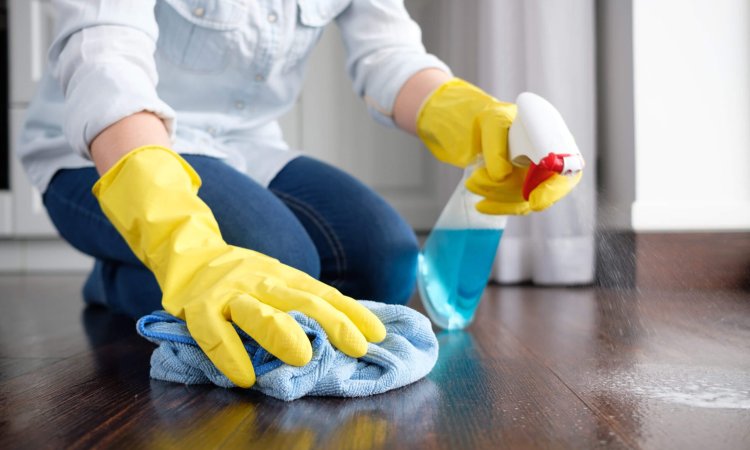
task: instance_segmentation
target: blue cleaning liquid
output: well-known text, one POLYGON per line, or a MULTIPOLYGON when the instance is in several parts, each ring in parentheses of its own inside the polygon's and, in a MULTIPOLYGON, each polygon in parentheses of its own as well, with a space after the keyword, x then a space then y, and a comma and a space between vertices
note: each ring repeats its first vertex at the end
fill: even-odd
POLYGON ((428 237, 419 256, 418 281, 419 291, 426 309, 433 322, 445 329, 462 329, 470 324, 488 280, 503 229, 434 229, 428 237))

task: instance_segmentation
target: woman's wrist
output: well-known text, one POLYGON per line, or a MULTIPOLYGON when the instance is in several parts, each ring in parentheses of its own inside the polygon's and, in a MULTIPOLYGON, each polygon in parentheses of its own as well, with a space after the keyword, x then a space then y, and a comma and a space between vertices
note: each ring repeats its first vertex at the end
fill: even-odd
POLYGON ((406 81, 397 96, 394 106, 393 114, 395 123, 402 129, 412 134, 416 134, 417 127, 416 124, 419 111, 424 102, 434 90, 451 79, 452 76, 440 69, 430 68, 418 72, 406 81))
POLYGON ((99 173, 103 174, 127 153, 136 148, 148 145, 171 147, 171 139, 164 124, 160 118, 152 113, 143 111, 124 118, 108 127, 95 137, 90 146, 91 157, 99 173))

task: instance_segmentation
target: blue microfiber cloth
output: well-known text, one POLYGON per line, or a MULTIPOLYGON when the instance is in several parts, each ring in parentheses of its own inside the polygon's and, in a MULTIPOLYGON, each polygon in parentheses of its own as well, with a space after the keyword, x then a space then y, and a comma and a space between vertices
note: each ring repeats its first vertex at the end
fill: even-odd
MULTIPOLYGON (((330 343, 322 327, 314 320, 296 311, 289 312, 310 338, 313 350, 312 361, 303 367, 288 366, 266 351, 244 332, 235 327, 243 341, 256 373, 256 384, 252 387, 269 396, 288 401, 307 396, 362 397, 381 393, 407 385, 424 377, 435 365, 438 354, 438 343, 429 320, 423 315, 409 307, 366 301, 360 301, 384 323, 387 333, 385 340, 377 344, 369 343, 367 355, 358 359, 352 358, 335 349, 330 343)), ((210 361, 190 335, 184 322, 163 311, 157 311, 140 319, 137 323, 138 333, 158 346, 152 354, 150 376, 155 379, 187 384, 213 384, 227 388, 235 386, 210 361)))

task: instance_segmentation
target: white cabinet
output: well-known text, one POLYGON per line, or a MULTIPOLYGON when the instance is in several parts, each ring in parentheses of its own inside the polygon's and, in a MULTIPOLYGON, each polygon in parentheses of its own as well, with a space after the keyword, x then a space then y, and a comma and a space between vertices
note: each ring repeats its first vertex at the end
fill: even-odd
POLYGON ((47 50, 51 42, 54 22, 52 14, 52 8, 48 0, 10 0, 8 4, 10 61, 10 113, 10 178, 11 186, 10 195, 2 205, 5 219, 0 224, 0 231, 15 237, 54 237, 57 233, 48 218, 38 191, 31 186, 20 164, 15 156, 19 133, 27 106, 35 92, 36 86, 41 77, 46 60, 47 50))
POLYGON ((29 102, 35 91, 36 83, 40 80, 47 56, 47 51, 53 38, 54 23, 53 10, 49 0, 8 0, 8 11, 10 71, 10 100, 13 105, 25 104, 29 102))
POLYGON ((30 184, 20 164, 15 157, 18 136, 26 110, 41 77, 46 60, 47 49, 51 43, 53 28, 52 6, 48 0, 8 0, 9 84, 10 178, 10 191, 0 191, 0 272, 35 271, 78 271, 87 269, 91 264, 91 259, 75 250, 59 238, 43 207, 40 194, 30 184))

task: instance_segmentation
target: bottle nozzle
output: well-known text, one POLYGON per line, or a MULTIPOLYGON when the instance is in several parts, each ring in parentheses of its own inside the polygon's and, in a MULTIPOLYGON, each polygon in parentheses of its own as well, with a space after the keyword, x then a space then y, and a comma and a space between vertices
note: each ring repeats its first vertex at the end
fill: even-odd
POLYGON ((549 170, 562 175, 571 175, 583 170, 585 163, 580 154, 573 155, 569 154, 557 154, 550 152, 547 156, 541 159, 538 165, 547 170, 549 170))
POLYGON ((524 199, 528 201, 531 192, 540 184, 555 174, 566 175, 566 176, 575 174, 583 170, 585 162, 580 154, 556 154, 551 152, 537 163, 531 162, 522 188, 522 192, 524 199))

